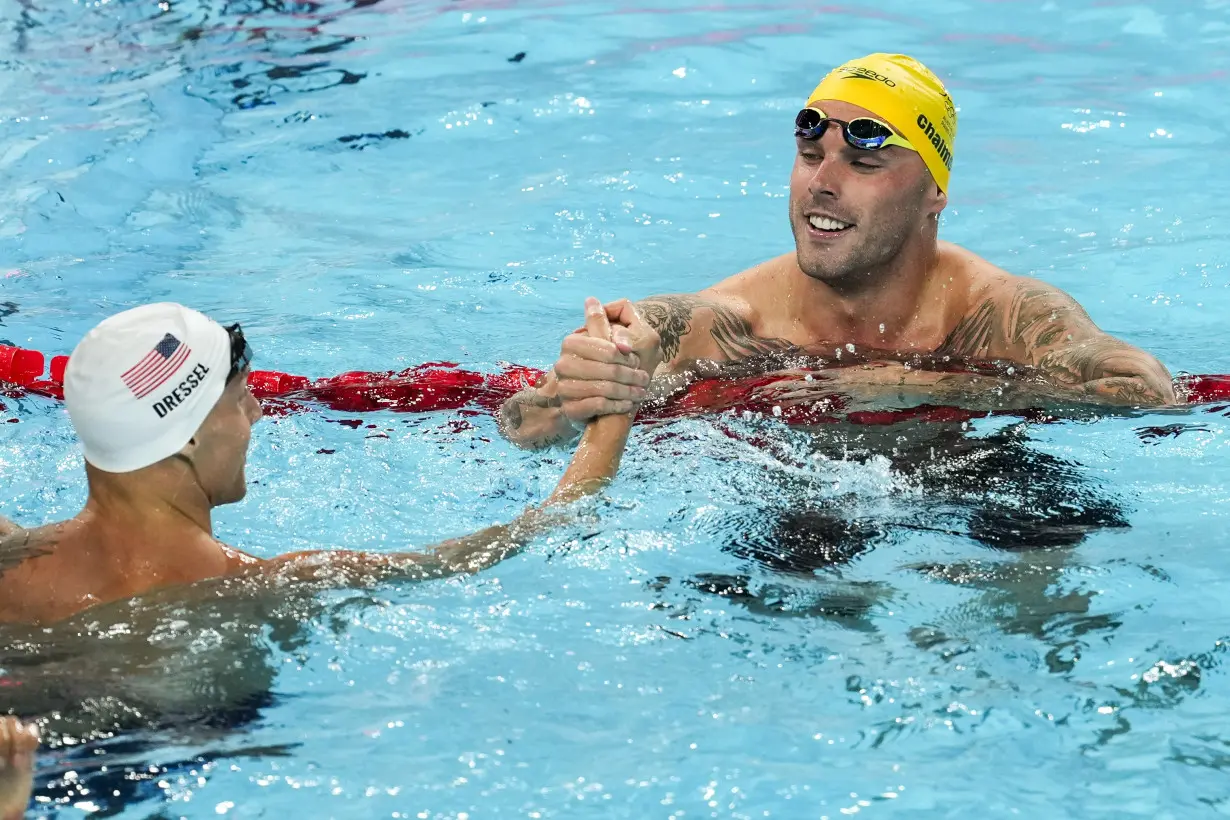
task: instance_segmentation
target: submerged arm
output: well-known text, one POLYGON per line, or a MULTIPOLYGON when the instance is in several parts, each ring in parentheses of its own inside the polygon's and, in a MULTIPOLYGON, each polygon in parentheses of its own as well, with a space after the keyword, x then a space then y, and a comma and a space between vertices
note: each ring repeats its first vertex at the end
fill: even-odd
POLYGON ((1012 360, 1037 367, 1050 383, 1065 390, 1069 395, 1102 403, 1133 406, 1154 406, 1174 403, 1176 399, 1170 373, 1155 357, 1100 330, 1080 305, 1064 292, 1037 280, 1026 280, 1016 285, 1009 299, 987 297, 956 327, 939 351, 945 354, 974 358, 1012 360))

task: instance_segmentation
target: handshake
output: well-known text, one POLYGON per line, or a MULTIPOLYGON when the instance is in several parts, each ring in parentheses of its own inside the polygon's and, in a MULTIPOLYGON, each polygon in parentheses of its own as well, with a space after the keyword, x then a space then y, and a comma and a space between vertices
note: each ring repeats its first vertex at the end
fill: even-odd
POLYGON ((569 438, 596 418, 609 415, 634 415, 648 394, 648 387, 655 371, 662 362, 661 341, 657 330, 644 320, 630 301, 623 299, 604 305, 592 297, 585 302, 585 325, 565 338, 561 346, 560 355, 549 372, 535 385, 512 396, 500 410, 500 428, 510 440, 522 447, 541 447, 569 438))

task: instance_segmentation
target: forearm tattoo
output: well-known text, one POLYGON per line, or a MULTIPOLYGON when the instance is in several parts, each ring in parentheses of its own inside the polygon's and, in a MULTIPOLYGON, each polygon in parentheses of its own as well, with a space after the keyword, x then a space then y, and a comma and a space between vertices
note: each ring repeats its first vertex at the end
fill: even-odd
POLYGON ((537 387, 531 387, 518 392, 505 401, 500 410, 499 423, 507 432, 517 431, 524 423, 523 408, 527 406, 542 408, 558 408, 562 406, 562 401, 559 396, 551 397, 544 397, 538 392, 537 387))
POLYGON ((720 354, 728 361, 736 361, 757 356, 799 352, 800 348, 783 339, 757 336, 748 321, 729 308, 717 302, 691 295, 654 296, 636 303, 640 315, 658 332, 661 342, 662 358, 664 363, 672 362, 679 354, 683 338, 691 333, 696 311, 701 310, 708 311, 711 316, 710 334, 720 354))
POLYGON ((1173 395, 1169 374, 1153 356, 1097 330, 1083 308, 1067 295, 1049 286, 1030 283, 1019 285, 1007 301, 993 297, 983 300, 959 322, 937 350, 937 355, 969 359, 1016 361, 1038 367, 1050 380, 1076 389, 1090 398, 1133 404, 1157 404, 1170 400, 1173 395))

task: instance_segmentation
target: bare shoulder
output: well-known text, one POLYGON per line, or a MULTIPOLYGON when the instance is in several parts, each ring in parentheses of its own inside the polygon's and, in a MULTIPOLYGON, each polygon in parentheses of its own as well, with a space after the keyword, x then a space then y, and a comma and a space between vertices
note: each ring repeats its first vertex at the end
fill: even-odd
POLYGON ((773 308, 773 294, 780 294, 788 267, 795 264, 793 253, 772 259, 741 272, 697 293, 657 296, 639 301, 637 305, 642 315, 659 333, 667 371, 683 369, 698 361, 727 362, 797 350, 787 340, 759 335, 759 316, 773 308))
POLYGON ((23 529, 14 522, 0 515, 0 540, 23 529))
POLYGON ((1011 273, 966 249, 948 242, 939 242, 939 249, 941 271, 951 277, 964 281, 969 298, 966 308, 966 314, 975 311, 988 302, 1005 311, 1009 310, 1013 303, 1046 301, 1049 307, 1082 309, 1075 299, 1060 288, 1036 278, 1011 273))
POLYGON ((1036 278, 1013 275, 960 248, 943 243, 941 264, 964 272, 968 283, 968 298, 962 316, 941 345, 939 352, 958 357, 1014 361, 1040 368, 1054 382, 1077 390, 1081 395, 1118 404, 1155 405, 1174 401, 1174 393, 1168 370, 1154 356, 1100 330, 1083 306, 1062 289, 1036 278))
POLYGON ((698 295, 723 305, 749 318, 767 309, 771 309, 775 294, 779 294, 787 284, 792 273, 798 272, 795 253, 788 253, 765 261, 729 277, 702 291, 698 295))
POLYGON ((1100 333, 1086 312, 1074 298, 1056 286, 1035 278, 1012 274, 969 251, 949 243, 941 243, 940 274, 962 283, 963 293, 955 312, 956 322, 938 351, 950 355, 982 359, 988 358, 1027 361, 1031 351, 1062 339, 1073 340, 1100 333))

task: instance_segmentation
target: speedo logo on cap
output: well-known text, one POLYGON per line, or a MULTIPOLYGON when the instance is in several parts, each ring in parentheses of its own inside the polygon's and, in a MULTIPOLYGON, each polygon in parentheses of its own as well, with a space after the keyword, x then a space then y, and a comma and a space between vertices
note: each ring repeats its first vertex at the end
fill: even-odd
POLYGON ((159 418, 164 418, 177 407, 181 405, 204 381, 210 370, 203 364, 197 364, 178 385, 167 394, 153 404, 153 409, 159 418))
POLYGON ((840 69, 847 79, 863 79, 882 83, 889 87, 896 87, 896 83, 889 78, 872 70, 858 66, 847 66, 840 69))
POLYGON ((951 171, 953 158, 950 148, 942 136, 924 114, 919 114, 916 123, 926 136, 938 153, 945 166, 951 171))

